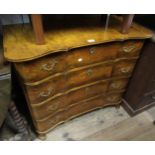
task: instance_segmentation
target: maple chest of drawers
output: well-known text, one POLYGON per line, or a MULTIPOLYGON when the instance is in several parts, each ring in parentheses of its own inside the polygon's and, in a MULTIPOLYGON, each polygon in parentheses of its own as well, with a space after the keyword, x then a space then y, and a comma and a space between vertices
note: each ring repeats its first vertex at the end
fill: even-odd
POLYGON ((143 30, 140 34, 136 26, 134 27, 128 35, 121 35, 117 29, 111 29, 117 32, 111 31, 107 32, 106 37, 104 31, 99 27, 92 31, 92 27, 86 31, 81 29, 71 30, 68 32, 60 30, 53 34, 47 34, 47 44, 39 46, 40 48, 32 42, 21 36, 19 27, 8 28, 6 32, 5 43, 5 55, 9 60, 13 62, 15 70, 19 77, 19 80, 23 88, 36 130, 40 134, 44 134, 59 124, 89 111, 111 105, 118 105, 121 103, 122 95, 124 92, 137 60, 139 58, 141 49, 143 47, 144 39, 151 37, 151 32, 144 28, 139 27, 143 30), (21 39, 20 45, 17 41, 16 46, 12 44, 8 37, 8 31, 13 33, 16 38, 16 40, 21 39), (18 50, 24 50, 20 52, 16 53, 18 46, 18 50), (9 49, 12 49, 13 55, 12 54, 9 49), (54 38, 50 39, 50 35, 54 38), (68 38, 62 38, 68 36, 68 38))

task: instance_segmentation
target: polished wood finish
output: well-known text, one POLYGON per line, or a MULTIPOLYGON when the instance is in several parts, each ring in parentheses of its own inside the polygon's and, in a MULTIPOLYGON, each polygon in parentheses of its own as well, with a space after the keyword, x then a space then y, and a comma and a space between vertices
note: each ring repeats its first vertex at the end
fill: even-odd
MULTIPOLYGON (((14 27, 14 31, 9 26, 6 32, 4 38, 5 53, 7 58, 13 61, 15 70, 18 75, 22 87, 24 91, 28 106, 32 116, 33 122, 38 133, 42 135, 59 124, 89 111, 109 105, 119 105, 121 102, 122 95, 126 88, 129 78, 132 74, 135 65, 140 55, 140 52, 144 42, 144 39, 148 38, 152 35, 150 31, 140 26, 136 25, 133 26, 129 34, 123 35, 119 32, 118 25, 121 21, 121 19, 113 17, 112 24, 109 30, 105 32, 102 27, 98 25, 82 27, 83 26, 66 28, 64 24, 64 29, 57 29, 54 31, 48 31, 47 38, 47 45, 37 46, 23 36, 20 29, 16 29, 21 26, 14 27), (11 43, 16 37, 17 41, 20 37, 20 44, 17 42, 16 46, 11 43), (8 53, 11 46, 15 54, 8 53), (22 48, 22 53, 16 52, 22 48)), ((29 27, 26 27, 22 32, 28 32, 26 36, 32 36, 29 27)))
POLYGON ((42 58, 36 59, 35 61, 31 61, 19 63, 15 63, 17 71, 20 73, 20 77, 21 77, 23 81, 27 82, 31 82, 31 83, 42 79, 47 77, 53 74, 58 73, 64 72, 71 69, 83 66, 84 65, 88 65, 99 62, 104 61, 114 60, 116 57, 123 58, 127 57, 127 58, 131 57, 135 57, 139 55, 141 49, 144 41, 138 40, 134 41, 126 41, 121 44, 120 42, 108 43, 96 46, 84 47, 79 49, 74 49, 68 52, 55 53, 42 58), (104 51, 108 51, 109 52, 104 52, 104 51), (30 74, 28 73, 33 72, 30 74), (40 76, 37 75, 39 74, 40 76))
POLYGON ((57 125, 66 121, 74 118, 80 115, 95 109, 104 107, 110 105, 116 105, 120 103, 121 101, 121 94, 119 94, 115 93, 117 94, 112 94, 106 97, 107 96, 102 95, 98 95, 86 100, 81 101, 80 104, 74 105, 69 107, 68 109, 58 113, 54 116, 50 116, 44 119, 45 120, 36 121, 37 128, 39 131, 37 132, 42 133, 47 132, 52 128, 56 127, 57 125))
POLYGON ((72 69, 86 65, 92 65, 90 64, 101 62, 101 61, 112 60, 116 58, 117 52, 119 49, 119 43, 113 43, 115 44, 110 45, 112 44, 101 45, 97 46, 85 47, 79 49, 75 49, 71 51, 67 52, 55 53, 51 55, 45 56, 47 57, 37 59, 34 61, 25 62, 21 63, 17 63, 15 64, 18 71, 21 75, 20 75, 26 83, 27 82, 34 82, 40 80, 49 76, 56 73, 61 73, 66 71, 72 69), (30 71, 34 72, 28 76, 27 75, 30 71), (102 51, 106 51, 109 50, 109 52, 104 52, 102 51), (37 75, 40 74, 40 76, 37 75))
POLYGON ((131 74, 134 67, 134 62, 136 61, 135 59, 129 60, 126 59, 123 61, 116 62, 116 64, 114 68, 112 67, 113 63, 108 64, 104 64, 104 63, 100 65, 100 64, 96 66, 89 68, 84 69, 71 72, 64 75, 57 76, 51 77, 46 81, 42 81, 30 84, 26 84, 26 87, 25 87, 29 97, 29 99, 32 103, 41 102, 48 98, 53 96, 64 92, 67 90, 69 90, 79 86, 80 85, 85 85, 99 80, 106 79, 110 78, 112 74, 113 77, 121 76, 125 76, 127 77, 131 74), (112 71, 113 69, 113 73, 112 71))
POLYGON ((39 84, 32 86, 26 86, 27 91, 29 96, 29 98, 32 103, 41 102, 48 98, 53 96, 64 92, 67 90, 68 90, 72 89, 81 85, 88 84, 95 81, 110 77, 112 70, 112 66, 110 65, 107 66, 103 65, 99 65, 101 66, 94 67, 90 69, 85 69, 83 70, 70 73, 70 75, 61 76, 52 78, 51 79, 39 84), (90 74, 92 75, 89 75, 90 74))
MULTIPOLYGON (((72 67, 72 65, 68 65, 68 68, 74 68, 65 71, 61 73, 57 73, 50 75, 46 78, 33 82, 27 82, 21 81, 24 89, 31 113, 34 119, 33 121, 38 133, 45 133, 59 124, 69 119, 74 117, 74 115, 77 116, 84 112, 84 106, 81 106, 81 103, 85 102, 85 100, 90 100, 96 96, 106 96, 107 99, 103 101, 103 107, 107 105, 113 105, 117 104, 114 97, 109 94, 114 93, 121 97, 123 92, 124 92, 128 82, 128 78, 130 77, 139 54, 140 49, 142 46, 143 42, 142 40, 140 46, 138 46, 137 50, 129 48, 127 51, 133 52, 136 57, 131 56, 127 54, 120 55, 122 52, 122 48, 119 48, 119 50, 114 49, 115 52, 116 50, 115 59, 111 60, 111 57, 105 61, 104 60, 97 63, 93 63, 89 65, 83 65, 79 67, 72 67), (67 111, 75 105, 79 105, 81 107, 77 113, 71 113, 71 115, 67 115, 67 111), (49 123, 49 118, 52 120, 52 115, 54 118, 54 123, 49 123), (61 118, 55 121, 55 116, 60 115, 61 118), (65 116, 62 115, 66 110, 65 116), (41 122, 45 119, 46 121, 41 122)), ((98 99, 96 100, 92 100, 90 105, 88 107, 89 111, 94 109, 99 108, 97 102, 101 104, 102 100, 98 99)), ((22 76, 18 69, 18 62, 15 66, 17 72, 22 76)), ((140 40, 136 42, 132 41, 132 45, 134 44, 136 48, 136 45, 140 40)), ((79 55, 79 57, 83 57, 84 52, 79 55)), ((42 72, 38 73, 38 77, 42 72)), ((72 61, 71 64, 75 64, 72 61)), ((126 53, 126 49, 124 52, 126 53)))
POLYGON ((90 97, 93 96, 106 93, 113 91, 122 91, 122 92, 124 91, 128 81, 128 78, 122 78, 118 80, 107 81, 101 80, 103 81, 98 81, 93 83, 89 86, 84 86, 81 88, 74 90, 74 89, 52 97, 48 99, 43 102, 39 103, 35 102, 37 103, 31 105, 35 116, 38 120, 43 118, 51 114, 52 112, 52 115, 58 112, 58 111, 62 111, 66 109, 74 104, 76 104, 81 101, 90 97), (110 83, 110 87, 109 85, 110 83))
POLYGON ((42 15, 38 14, 32 14, 31 17, 31 19, 33 27, 35 37, 36 41, 37 44, 41 45, 45 43, 44 34, 43 26, 42 19, 42 15))
POLYGON ((70 50, 75 48, 84 46, 97 45, 103 43, 111 42, 116 41, 124 41, 130 39, 142 39, 149 38, 152 36, 152 32, 149 30, 141 26, 134 23, 133 24, 128 34, 124 35, 120 33, 120 29, 118 25, 120 25, 122 21, 120 18, 112 16, 109 25, 107 32, 103 27, 98 21, 93 23, 91 20, 82 25, 82 20, 81 23, 82 26, 78 26, 70 21, 70 23, 65 24, 61 23, 62 27, 55 29, 53 27, 53 31, 49 29, 46 33, 45 31, 46 44, 44 45, 39 46, 34 43, 34 38, 32 30, 30 25, 25 25, 23 28, 23 25, 19 25, 7 26, 4 27, 4 54, 6 58, 10 61, 15 62, 21 62, 35 59, 47 55, 64 51, 70 51, 70 50))

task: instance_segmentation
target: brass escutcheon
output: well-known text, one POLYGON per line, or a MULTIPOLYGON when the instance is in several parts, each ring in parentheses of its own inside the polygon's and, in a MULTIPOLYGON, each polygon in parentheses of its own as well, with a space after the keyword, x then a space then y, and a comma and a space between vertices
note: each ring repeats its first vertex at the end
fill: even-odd
POLYGON ((112 84, 111 82, 111 87, 114 88, 120 88, 121 86, 121 84, 119 83, 113 82, 112 84))
POLYGON ((52 111, 58 109, 59 103, 61 102, 55 102, 55 103, 47 107, 47 109, 48 111, 52 111))
POLYGON ((90 76, 92 75, 93 71, 92 69, 88 69, 86 72, 87 75, 90 76))
POLYGON ((126 73, 130 72, 131 68, 132 67, 123 67, 125 68, 121 68, 121 71, 122 73, 126 73))
POLYGON ((54 69, 55 66, 58 62, 55 60, 52 61, 46 64, 43 64, 41 68, 46 71, 50 71, 54 69))
POLYGON ((50 88, 46 91, 44 91, 39 94, 40 97, 47 97, 51 95, 54 91, 54 88, 50 88))
POLYGON ((89 50, 89 51, 90 54, 94 54, 96 50, 95 51, 95 47, 91 47, 89 50))
POLYGON ((136 47, 135 45, 130 45, 132 46, 123 47, 123 52, 128 53, 132 52, 136 47))

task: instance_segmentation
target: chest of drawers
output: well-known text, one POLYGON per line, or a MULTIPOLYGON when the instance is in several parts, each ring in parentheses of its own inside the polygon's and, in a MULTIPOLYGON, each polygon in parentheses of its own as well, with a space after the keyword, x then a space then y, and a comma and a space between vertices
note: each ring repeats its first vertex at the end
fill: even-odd
MULTIPOLYGON (((5 48, 5 55, 8 60, 12 61, 27 100, 27 102, 37 132, 40 134, 46 133, 59 124, 80 115, 95 109, 111 105, 117 105, 121 103, 121 99, 138 58, 139 58, 141 49, 143 47, 144 39, 151 38, 151 32, 148 30, 138 25, 134 25, 129 34, 125 35, 121 34, 114 23, 108 32, 105 32, 102 27, 78 28, 60 30, 59 28, 56 32, 46 33, 47 44, 38 46, 29 41, 32 39, 28 27, 25 27, 26 37, 23 36, 23 30, 21 31, 18 26, 10 28, 11 27, 6 28, 4 44, 5 48), (16 47, 12 42, 13 39, 21 40, 20 45, 17 41, 16 47), (30 40, 26 39, 30 36, 30 40), (13 55, 10 50, 15 53, 13 55), (8 36, 12 37, 11 40, 8 36)), ((118 22, 119 20, 114 19, 118 22)))

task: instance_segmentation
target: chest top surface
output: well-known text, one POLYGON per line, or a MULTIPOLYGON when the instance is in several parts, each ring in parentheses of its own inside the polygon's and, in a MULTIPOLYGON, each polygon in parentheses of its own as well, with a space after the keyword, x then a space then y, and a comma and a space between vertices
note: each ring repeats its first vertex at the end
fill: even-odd
POLYGON ((47 31, 45 31, 45 40, 46 44, 44 45, 39 45, 35 44, 35 40, 32 29, 30 25, 16 25, 6 26, 4 29, 4 39, 3 43, 4 47, 4 54, 6 59, 13 62, 19 62, 31 60, 56 52, 65 51, 76 48, 86 46, 93 45, 115 41, 122 41, 130 39, 143 39, 152 37, 152 32, 149 30, 137 24, 133 23, 129 33, 127 34, 121 34, 120 31, 121 19, 116 17, 111 17, 111 18, 108 29, 106 30, 104 29, 104 25, 100 23, 102 22, 96 21, 89 21, 82 25, 74 25, 74 23, 70 23, 63 25, 63 23, 61 23, 62 27, 58 27, 53 24, 55 27, 52 28, 47 31))

